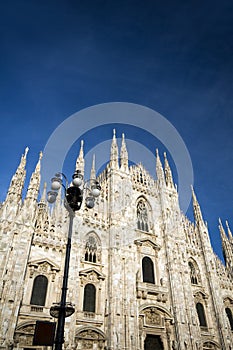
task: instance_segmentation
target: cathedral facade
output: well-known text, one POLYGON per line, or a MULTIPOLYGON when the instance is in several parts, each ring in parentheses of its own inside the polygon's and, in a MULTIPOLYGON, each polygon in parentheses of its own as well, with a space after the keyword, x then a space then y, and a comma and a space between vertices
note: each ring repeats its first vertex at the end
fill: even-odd
MULTIPOLYGON (((162 163, 158 151, 156 157, 156 181, 141 164, 129 166, 127 150, 124 135, 119 148, 114 134, 110 151, 110 160, 104 171, 97 177, 102 190, 92 210, 87 209, 84 203, 75 216, 73 226, 67 301, 76 307, 73 315, 66 318, 64 348, 70 349, 135 350, 183 350, 216 349, 233 350, 233 240, 230 228, 219 221, 225 264, 213 252, 207 227, 194 191, 193 195, 194 224, 180 210, 177 191, 166 156, 162 163)), ((0 349, 43 349, 33 344, 36 322, 40 320, 52 322, 56 321, 50 314, 51 305, 60 302, 69 218, 60 193, 54 206, 50 208, 46 200, 46 186, 39 200, 40 170, 41 154, 31 179, 24 199, 22 195, 26 174, 27 148, 10 183, 6 198, 0 209, 0 349)), ((84 173, 83 143, 75 167, 84 173)), ((94 161, 90 176, 95 177, 94 161)))

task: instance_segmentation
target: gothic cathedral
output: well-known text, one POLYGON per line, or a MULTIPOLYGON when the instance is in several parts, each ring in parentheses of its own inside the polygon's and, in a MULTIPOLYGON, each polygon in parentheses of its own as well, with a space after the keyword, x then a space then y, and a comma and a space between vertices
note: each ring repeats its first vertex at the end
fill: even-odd
MULTIPOLYGON (((233 350, 233 238, 229 226, 224 227, 219 221, 225 264, 213 252, 207 227, 194 191, 193 195, 194 224, 180 210, 177 191, 166 155, 162 163, 158 151, 156 157, 156 181, 141 164, 129 166, 127 149, 124 134, 119 149, 114 132, 110 153, 110 160, 105 169, 97 178, 102 188, 94 208, 89 210, 83 205, 74 218, 67 301, 76 307, 73 315, 66 318, 64 348, 68 350, 98 350, 186 350, 213 349, 233 350)), ((60 195, 52 209, 46 201, 46 185, 39 201, 41 155, 29 183, 26 195, 21 198, 26 175, 27 148, 10 183, 6 198, 0 209, 0 349, 38 350, 43 348, 32 344, 37 320, 56 322, 50 314, 51 305, 60 301, 69 218, 60 195)), ((83 142, 75 166, 84 173, 83 142)), ((91 176, 95 176, 95 165, 93 161, 91 176)))

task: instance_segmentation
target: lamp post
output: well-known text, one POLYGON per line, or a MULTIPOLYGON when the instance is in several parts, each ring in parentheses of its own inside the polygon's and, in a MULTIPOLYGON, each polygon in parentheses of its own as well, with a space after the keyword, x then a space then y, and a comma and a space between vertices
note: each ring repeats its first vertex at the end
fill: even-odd
POLYGON ((60 303, 53 305, 50 310, 50 313, 53 317, 58 318, 55 340, 55 350, 62 350, 62 345, 64 342, 64 336, 65 318, 71 316, 75 310, 72 304, 66 302, 69 268, 73 222, 75 211, 78 211, 82 207, 84 189, 87 193, 86 200, 85 200, 87 208, 92 209, 95 203, 95 199, 99 196, 101 187, 100 186, 96 179, 91 179, 83 183, 83 176, 78 169, 72 176, 72 183, 69 187, 67 177, 62 173, 57 173, 51 180, 51 190, 47 194, 47 199, 49 203, 55 203, 59 188, 63 187, 65 191, 64 205, 69 214, 69 226, 65 257, 62 290, 60 303), (63 180, 65 180, 65 184, 64 186, 63 180))

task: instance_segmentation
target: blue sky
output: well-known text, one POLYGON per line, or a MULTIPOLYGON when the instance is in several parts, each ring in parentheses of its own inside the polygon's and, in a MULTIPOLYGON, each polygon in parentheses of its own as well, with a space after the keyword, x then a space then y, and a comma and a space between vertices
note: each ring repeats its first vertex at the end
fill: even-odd
POLYGON ((134 103, 148 107, 158 112, 170 121, 182 137, 191 156, 194 172, 194 187, 203 211, 204 218, 208 221, 211 238, 215 250, 221 257, 221 251, 218 227, 218 217, 228 221, 233 228, 233 180, 232 150, 233 146, 233 121, 232 117, 233 103, 233 25, 233 4, 232 0, 214 1, 128 1, 50 0, 44 1, 24 0, 12 0, 0 3, 0 116, 1 120, 0 179, 0 200, 3 200, 12 175, 26 146, 30 147, 28 158, 28 177, 34 168, 40 150, 43 150, 48 139, 57 126, 71 115, 84 108, 102 103, 118 101, 134 103))

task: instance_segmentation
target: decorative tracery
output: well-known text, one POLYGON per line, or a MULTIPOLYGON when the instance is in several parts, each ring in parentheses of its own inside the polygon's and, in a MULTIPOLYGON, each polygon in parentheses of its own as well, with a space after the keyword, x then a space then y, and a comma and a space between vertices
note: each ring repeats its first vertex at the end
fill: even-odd
POLYGON ((144 231, 149 232, 148 212, 147 207, 147 206, 144 200, 141 199, 138 203, 137 206, 137 228, 140 230, 144 231))
POLYGON ((96 236, 94 233, 93 233, 88 236, 85 247, 85 251, 84 260, 90 262, 95 263, 100 262, 100 245, 96 236))

